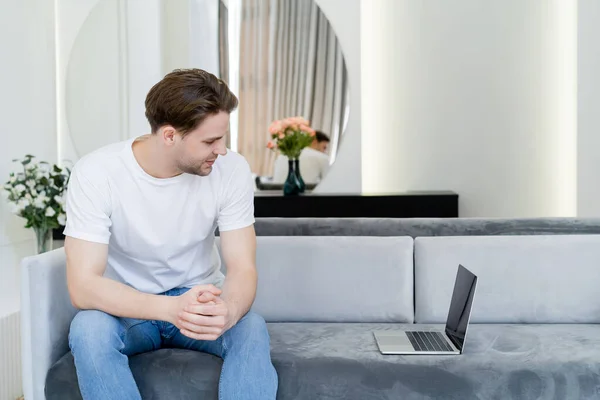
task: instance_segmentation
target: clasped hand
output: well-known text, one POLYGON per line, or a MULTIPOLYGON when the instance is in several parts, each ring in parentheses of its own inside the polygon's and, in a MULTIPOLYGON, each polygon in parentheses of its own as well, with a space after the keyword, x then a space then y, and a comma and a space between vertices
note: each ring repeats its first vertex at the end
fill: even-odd
POLYGON ((171 322, 178 328, 182 334, 193 339, 200 340, 215 340, 218 338, 231 327, 231 317, 227 303, 219 297, 221 290, 213 285, 199 285, 191 289, 185 293, 175 298, 175 306, 172 310, 171 322))

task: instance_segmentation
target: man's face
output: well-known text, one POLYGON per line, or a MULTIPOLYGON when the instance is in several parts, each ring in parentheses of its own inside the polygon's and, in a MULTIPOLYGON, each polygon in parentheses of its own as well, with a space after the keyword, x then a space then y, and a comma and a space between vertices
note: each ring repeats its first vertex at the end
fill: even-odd
POLYGON ((325 141, 317 142, 319 141, 315 140, 314 147, 315 149, 324 153, 327 153, 327 150, 329 142, 325 141))
POLYGON ((224 155, 227 153, 226 144, 226 136, 229 124, 229 114, 225 112, 221 112, 217 114, 209 116, 196 128, 180 139, 177 145, 175 153, 176 157, 175 162, 178 169, 186 173, 202 176, 208 175, 212 170, 212 166, 219 155, 224 155))

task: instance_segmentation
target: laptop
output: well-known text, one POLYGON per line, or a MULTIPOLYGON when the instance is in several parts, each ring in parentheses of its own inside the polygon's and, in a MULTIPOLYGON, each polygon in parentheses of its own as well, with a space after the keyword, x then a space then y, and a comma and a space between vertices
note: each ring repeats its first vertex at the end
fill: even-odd
POLYGON ((477 281, 477 277, 463 266, 459 264, 446 323, 445 329, 430 330, 420 329, 418 324, 402 330, 386 331, 373 331, 380 353, 385 354, 420 355, 443 355, 462 354, 466 337, 477 281))

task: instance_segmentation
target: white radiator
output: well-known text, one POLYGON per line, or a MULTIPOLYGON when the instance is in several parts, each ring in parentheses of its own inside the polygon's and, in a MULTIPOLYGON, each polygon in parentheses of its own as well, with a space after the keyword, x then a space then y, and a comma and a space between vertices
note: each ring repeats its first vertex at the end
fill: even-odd
POLYGON ((5 316, 0 316, 0 400, 14 400, 18 398, 22 395, 22 382, 21 359, 20 312, 16 312, 5 316))

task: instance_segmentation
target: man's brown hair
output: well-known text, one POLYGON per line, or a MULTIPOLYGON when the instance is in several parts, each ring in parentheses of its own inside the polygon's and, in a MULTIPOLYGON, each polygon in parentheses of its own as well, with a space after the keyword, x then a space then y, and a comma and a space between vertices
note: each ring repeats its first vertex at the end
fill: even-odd
POLYGON ((159 82, 153 86, 147 95, 145 102, 146 111, 145 113, 153 134, 162 126, 172 125, 183 137, 202 123, 208 116, 217 114, 222 111, 230 113, 238 106, 238 100, 225 83, 212 74, 200 69, 178 69, 169 73, 159 82))

